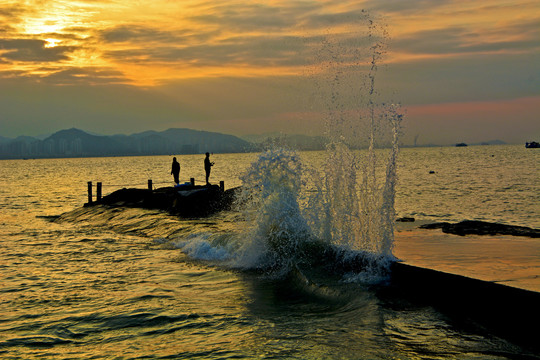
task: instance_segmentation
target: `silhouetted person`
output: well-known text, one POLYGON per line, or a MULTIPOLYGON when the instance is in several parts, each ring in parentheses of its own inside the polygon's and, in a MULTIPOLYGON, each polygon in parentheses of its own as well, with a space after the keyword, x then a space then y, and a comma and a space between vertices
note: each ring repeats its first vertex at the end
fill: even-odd
POLYGON ((179 184, 179 177, 180 169, 180 165, 177 161, 176 157, 173 157, 173 159, 171 173, 172 174, 174 178, 174 182, 177 184, 179 184))
POLYGON ((206 157, 204 160, 204 164, 206 175, 206 184, 209 185, 209 180, 211 169, 211 168, 214 164, 214 162, 211 162, 209 157, 210 155, 207 151, 206 153, 206 157))

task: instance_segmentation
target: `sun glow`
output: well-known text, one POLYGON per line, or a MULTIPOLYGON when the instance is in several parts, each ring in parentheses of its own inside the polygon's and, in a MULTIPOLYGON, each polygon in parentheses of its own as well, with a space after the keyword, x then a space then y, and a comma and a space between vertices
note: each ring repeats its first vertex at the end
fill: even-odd
POLYGON ((33 6, 29 5, 25 14, 21 19, 20 23, 13 25, 19 33, 34 38, 46 37, 45 40, 49 43, 48 47, 52 47, 57 46, 60 41, 58 38, 74 39, 74 34, 81 35, 81 31, 85 32, 88 30, 89 20, 95 13, 92 9, 77 3, 72 3, 69 1, 47 1, 43 2, 36 2, 33 6))
POLYGON ((47 34, 58 33, 63 29, 65 25, 61 18, 51 18, 49 17, 47 18, 28 19, 23 26, 24 33, 31 35, 47 34))
MULTIPOLYGON (((32 69, 28 74, 49 69, 51 75, 66 69, 76 73, 115 73, 114 82, 123 82, 141 86, 155 86, 175 79, 231 77, 263 77, 276 74, 283 76, 300 76, 305 70, 304 65, 316 62, 317 40, 329 35, 344 38, 344 44, 356 30, 349 20, 366 15, 354 10, 358 8, 357 2, 334 3, 326 0, 310 2, 255 1, 255 5, 226 1, 216 3, 191 0, 176 2, 161 0, 150 2, 131 1, 29 0, 24 2, 24 9, 11 17, 6 38, 11 38, 10 46, 21 49, 7 49, 5 58, 0 58, 3 68, 32 69), (328 17, 312 16, 300 10, 304 7, 314 13, 325 10, 328 17), (350 12, 352 16, 339 23, 340 14, 350 12), (297 21, 289 21, 288 15, 298 17, 297 21), (266 8, 277 11, 268 13, 261 10, 266 8), (335 21, 330 28, 326 25, 329 20, 335 21)), ((455 28, 453 32, 456 51, 444 50, 426 51, 424 46, 400 49, 397 45, 386 57, 386 63, 413 63, 421 61, 460 57, 465 49, 492 42, 504 35, 505 41, 511 42, 530 35, 527 31, 504 31, 492 25, 506 10, 513 18, 524 13, 519 8, 501 4, 501 0, 496 0, 493 7, 479 7, 485 10, 480 17, 475 10, 479 6, 472 3, 465 9, 456 9, 450 5, 433 7, 429 15, 419 12, 406 15, 394 13, 391 21, 393 37, 406 42, 420 36, 429 46, 432 33, 436 34, 446 27, 455 28), (443 16, 455 12, 462 16, 443 16)), ((5 0, 9 6, 4 13, 0 4, 0 22, 10 9, 18 8, 19 0, 5 0)), ((477 49, 475 54, 500 53, 486 46, 482 51, 477 49)), ((506 47, 505 53, 517 53, 521 48, 506 47)))
POLYGON ((57 39, 51 38, 47 38, 46 40, 45 38, 46 44, 43 46, 46 48, 52 48, 58 46, 61 42, 62 41, 57 39))

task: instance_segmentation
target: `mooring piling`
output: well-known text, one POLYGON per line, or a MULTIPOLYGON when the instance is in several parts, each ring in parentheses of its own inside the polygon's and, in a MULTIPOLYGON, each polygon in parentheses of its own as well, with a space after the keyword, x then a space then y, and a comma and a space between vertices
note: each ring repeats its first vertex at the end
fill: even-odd
POLYGON ((88 183, 88 203, 91 204, 92 204, 92 183, 90 180, 88 183))
POLYGON ((96 201, 101 201, 102 195, 102 182, 97 182, 96 193, 96 201))

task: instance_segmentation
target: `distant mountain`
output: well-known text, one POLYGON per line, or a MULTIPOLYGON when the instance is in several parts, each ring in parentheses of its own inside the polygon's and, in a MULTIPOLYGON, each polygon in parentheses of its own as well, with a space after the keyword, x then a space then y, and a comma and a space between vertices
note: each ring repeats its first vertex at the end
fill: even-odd
POLYGON ((475 145, 506 145, 507 143, 501 140, 497 140, 492 140, 484 142, 478 143, 473 144, 475 145))
POLYGON ((59 131, 42 140, 30 137, 19 137, 15 139, 8 139, 0 141, 0 159, 33 157, 37 158, 62 157, 116 156, 147 155, 194 154, 207 152, 218 153, 227 153, 244 152, 253 150, 253 144, 234 136, 225 134, 187 129, 169 129, 161 132, 151 131, 130 135, 119 135, 107 136, 93 135, 81 130, 73 128, 59 131))
POLYGON ((220 153, 243 152, 252 150, 252 144, 235 136, 231 135, 187 129, 172 128, 159 133, 159 136, 163 137, 169 141, 173 146, 184 150, 184 152, 189 152, 189 148, 194 153, 215 152, 220 153))
POLYGON ((122 155, 125 151, 124 147, 112 138, 107 136, 101 136, 91 135, 79 129, 71 128, 73 129, 63 130, 57 132, 43 140, 45 147, 49 154, 56 154, 68 156, 95 156, 122 155))
POLYGON ((242 138, 246 140, 258 145, 263 148, 269 145, 274 145, 283 146, 302 151, 319 150, 324 150, 328 141, 325 137, 319 136, 311 136, 298 134, 288 135, 290 134, 272 133, 256 135, 247 135, 242 138))

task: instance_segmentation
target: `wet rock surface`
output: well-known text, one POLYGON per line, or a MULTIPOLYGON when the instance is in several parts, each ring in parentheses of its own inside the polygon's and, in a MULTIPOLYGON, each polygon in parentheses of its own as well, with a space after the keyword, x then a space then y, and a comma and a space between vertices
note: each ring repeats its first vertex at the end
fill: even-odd
POLYGON ((398 222, 415 222, 415 218, 411 217, 399 217, 395 220, 398 222))
POLYGON ((113 207, 134 207, 150 209, 160 209, 182 217, 201 217, 208 216, 217 212, 230 209, 234 200, 235 194, 240 188, 234 188, 222 191, 218 185, 201 186, 189 185, 188 186, 159 188, 155 190, 144 189, 126 188, 120 189, 104 197, 99 201, 93 202, 84 206, 101 205, 105 205, 113 207))
POLYGON ((471 234, 478 235, 503 235, 522 236, 534 238, 540 238, 540 230, 527 227, 510 225, 480 221, 467 220, 455 224, 446 222, 441 222, 429 224, 421 225, 420 228, 425 229, 442 229, 443 232, 462 236, 471 234))

